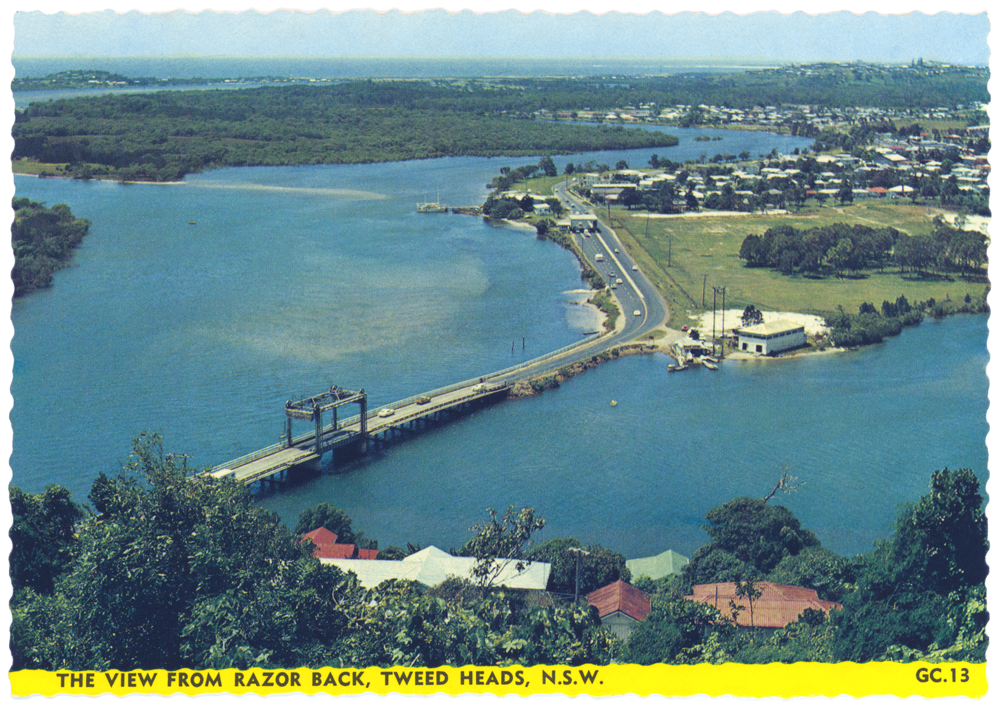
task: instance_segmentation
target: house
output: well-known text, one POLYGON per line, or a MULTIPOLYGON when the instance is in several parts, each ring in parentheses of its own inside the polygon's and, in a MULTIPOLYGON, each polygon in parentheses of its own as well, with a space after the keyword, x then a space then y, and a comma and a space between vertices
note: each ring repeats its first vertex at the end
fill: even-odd
POLYGON ((588 603, 597 609, 602 626, 606 626, 616 635, 624 641, 629 637, 633 626, 646 618, 650 612, 650 596, 626 582, 619 580, 594 591, 588 595, 588 603))
POLYGON ((767 355, 771 355, 799 347, 806 344, 805 326, 786 320, 775 320, 735 330, 737 337, 737 348, 741 351, 767 355))
POLYGON ((601 183, 593 185, 591 191, 594 196, 601 196, 606 198, 617 197, 621 192, 630 187, 635 188, 635 184, 629 182, 625 183, 601 183))
POLYGON ((730 602, 744 609, 738 609, 735 614, 735 622, 737 626, 752 628, 777 629, 797 620, 806 609, 813 609, 826 615, 833 609, 842 609, 842 604, 819 599, 816 590, 768 582, 756 582, 753 587, 760 592, 760 597, 752 601, 745 597, 738 597, 736 593, 736 583, 732 582, 693 585, 693 594, 683 597, 688 600, 713 606, 720 611, 724 618, 734 619, 734 611, 730 602))
MULTIPOLYGON (((455 557, 431 545, 401 560, 383 560, 359 558, 352 559, 340 558, 320 558, 321 563, 336 566, 346 572, 353 572, 363 587, 370 589, 387 580, 393 579, 417 581, 430 586, 436 586, 450 577, 472 580, 471 570, 477 561, 472 557, 455 557)), ((523 562, 523 569, 517 570, 519 560, 497 559, 500 571, 493 583, 511 588, 545 590, 551 571, 551 564, 540 562, 523 562)))
POLYGON ((640 576, 646 576, 654 580, 660 579, 670 575, 679 573, 689 560, 685 557, 671 550, 667 550, 655 556, 626 560, 626 566, 634 579, 640 576))
POLYGON ((307 533, 299 540, 300 544, 310 539, 314 545, 312 556, 321 560, 328 559, 347 559, 356 558, 368 560, 377 558, 378 550, 358 548, 354 544, 342 543, 337 543, 338 535, 322 526, 307 533))

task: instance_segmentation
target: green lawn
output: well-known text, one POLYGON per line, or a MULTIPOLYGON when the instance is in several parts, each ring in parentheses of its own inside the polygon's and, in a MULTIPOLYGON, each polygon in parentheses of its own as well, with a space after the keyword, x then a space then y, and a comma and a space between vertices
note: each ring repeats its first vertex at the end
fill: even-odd
POLYGON ((768 228, 789 223, 801 230, 838 222, 892 227, 910 233, 929 233, 935 211, 907 202, 871 201, 841 207, 832 204, 785 215, 742 215, 738 216, 657 218, 613 208, 613 225, 625 245, 671 305, 671 323, 676 326, 686 321, 686 314, 701 311, 704 286, 705 307, 712 308, 713 286, 726 288, 726 307, 742 308, 749 303, 761 309, 823 314, 841 306, 854 314, 864 300, 880 307, 884 300, 894 301, 902 293, 912 304, 932 298, 939 302, 964 299, 966 292, 979 297, 986 284, 964 281, 957 273, 917 279, 890 266, 884 273, 867 272, 856 278, 785 276, 778 272, 760 268, 748 269, 738 255, 743 239, 750 233, 763 234, 768 228))

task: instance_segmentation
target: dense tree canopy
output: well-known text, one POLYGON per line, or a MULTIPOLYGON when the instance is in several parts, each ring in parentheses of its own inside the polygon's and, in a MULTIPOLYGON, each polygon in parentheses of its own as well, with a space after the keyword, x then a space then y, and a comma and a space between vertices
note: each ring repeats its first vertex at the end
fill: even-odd
MULTIPOLYGON (((707 513, 710 542, 695 553, 682 578, 635 581, 651 595, 651 612, 623 644, 601 624, 594 607, 495 585, 496 559, 522 557, 551 560, 554 587, 564 590, 575 584, 575 539, 561 538, 528 550, 531 536, 545 524, 531 508, 490 511, 462 552, 478 557, 482 573, 470 580, 450 578, 430 590, 416 581, 391 580, 365 591, 352 575, 313 559, 274 515, 259 508, 237 482, 201 475, 183 457, 166 453, 158 436, 141 435, 120 475, 99 475, 89 496, 95 510, 83 511, 56 485, 37 495, 10 488, 13 514, 11 570, 13 583, 11 642, 13 668, 100 670, 325 666, 353 667, 386 666, 679 663, 911 660, 984 662, 985 655, 987 530, 979 481, 969 469, 935 471, 928 494, 901 512, 892 538, 877 543, 873 551, 848 560, 829 551, 784 508, 757 499, 737 498, 707 513), (797 621, 767 635, 737 625, 727 613, 683 599, 693 583, 733 581, 749 589, 763 580, 815 589, 822 599, 842 602, 844 609, 828 614, 808 609, 797 621)), ((593 544, 581 559, 582 593, 628 575, 622 556, 593 544)), ((346 514, 323 504, 304 514, 300 525, 343 524, 346 514)))
POLYGON ((987 261, 988 236, 981 232, 954 228, 938 220, 930 234, 907 234, 890 227, 876 229, 865 225, 838 223, 802 231, 788 225, 770 228, 763 235, 749 234, 742 243, 739 255, 749 268, 766 267, 780 271, 784 274, 803 273, 814 276, 834 273, 838 276, 870 270, 882 270, 894 262, 902 272, 918 273, 933 272, 960 272, 962 276, 977 272, 987 261))
POLYGON ((165 453, 159 437, 138 437, 124 472, 113 478, 102 475, 95 484, 92 499, 99 512, 78 525, 75 555, 51 595, 29 594, 13 609, 12 646, 15 668, 121 669, 226 666, 320 662, 330 658, 330 648, 344 629, 346 617, 333 601, 333 590, 344 583, 339 572, 308 557, 273 515, 255 506, 238 483, 191 475, 185 459, 165 453))
POLYGON ((169 91, 147 94, 112 94, 31 104, 14 118, 15 158, 29 157, 44 163, 69 164, 71 175, 84 178, 107 174, 124 180, 177 180, 188 173, 221 166, 365 163, 454 156, 528 156, 677 145, 677 137, 641 130, 535 121, 519 110, 525 106, 523 92, 505 89, 460 87, 417 81, 358 81, 329 86, 288 86, 238 90, 169 91))
POLYGON ((933 473, 930 492, 898 516, 894 537, 879 544, 875 550, 862 558, 856 590, 844 598, 845 613, 836 615, 835 647, 839 657, 859 662, 912 654, 937 653, 955 660, 984 660, 986 641, 984 631, 986 618, 985 601, 987 530, 979 481, 970 469, 944 470, 933 473))
POLYGON ((819 541, 812 532, 804 528, 789 510, 781 506, 771 505, 759 499, 738 498, 709 511, 705 528, 712 541, 697 550, 685 568, 684 578, 690 584, 731 581, 738 570, 742 579, 762 579, 786 556, 797 554, 806 548, 820 545, 819 541))
POLYGON ((15 596, 26 588, 42 594, 51 594, 55 582, 72 556, 73 550, 76 543, 75 526, 83 515, 82 509, 72 501, 68 490, 61 486, 51 485, 41 494, 27 494, 15 485, 9 490, 12 516, 10 532, 12 543, 9 570, 15 596))
MULTIPOLYGON (((529 508, 479 523, 470 546, 486 565, 479 584, 452 579, 433 591, 416 582, 388 581, 366 592, 353 577, 313 559, 273 514, 258 508, 239 483, 201 475, 188 466, 186 458, 165 453, 159 436, 138 436, 122 474, 97 477, 90 498, 97 510, 82 518, 63 490, 54 487, 36 497, 10 490, 16 514, 13 542, 18 593, 13 602, 11 644, 14 668, 101 670, 254 667, 480 664, 609 663, 620 647, 589 606, 540 604, 524 593, 489 585, 496 558, 517 556, 532 533, 544 524, 529 508), (30 559, 31 554, 48 543, 59 559, 30 559)), ((302 523, 344 518, 329 506, 317 506, 302 523)))
POLYGON ((12 247, 16 262, 11 273, 15 297, 51 285, 53 272, 69 262, 73 250, 83 239, 90 227, 90 220, 75 218, 67 204, 58 204, 51 208, 26 198, 14 198, 13 205, 15 216, 12 228, 12 247))

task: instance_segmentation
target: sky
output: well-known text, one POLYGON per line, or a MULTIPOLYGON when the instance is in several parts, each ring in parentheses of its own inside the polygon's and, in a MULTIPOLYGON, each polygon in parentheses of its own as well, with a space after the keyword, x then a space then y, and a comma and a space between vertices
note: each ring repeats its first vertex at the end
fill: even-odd
MULTIPOLYGON (((136 1, 114 11, 56 12, 68 5, 52 0, 14 2, 25 6, 13 14, 13 51, 14 55, 77 54, 104 56, 195 54, 258 56, 363 56, 648 57, 747 57, 794 61, 852 60, 906 62, 916 58, 980 65, 988 63, 989 20, 984 10, 965 3, 908 3, 907 8, 927 8, 926 12, 948 8, 966 14, 917 12, 895 15, 843 12, 819 14, 759 12, 749 14, 682 12, 688 5, 623 0, 615 3, 562 2, 536 3, 534 13, 502 9, 521 6, 516 2, 500 4, 495 12, 486 3, 466 2, 454 8, 475 7, 481 12, 418 11, 421 4, 396 2, 384 9, 336 11, 322 9, 309 12, 282 10, 236 12, 246 6, 267 10, 261 3, 214 3, 207 6, 231 11, 171 12, 178 4, 136 1), (675 14, 649 10, 647 6, 678 9, 675 14), (579 12, 580 7, 594 7, 594 12, 579 12)), ((711 11, 726 7, 709 0, 696 6, 711 11)), ((741 13, 757 7, 751 1, 739 4, 741 13)), ((878 9, 891 11, 892 4, 882 2, 878 9)), ((293 1, 284 7, 310 7, 293 1)), ((445 1, 424 6, 449 7, 445 1)), ((115 7, 112 1, 95 7, 115 7)), ((809 5, 822 11, 823 3, 809 5)), ((182 7, 198 9, 192 2, 182 7)))

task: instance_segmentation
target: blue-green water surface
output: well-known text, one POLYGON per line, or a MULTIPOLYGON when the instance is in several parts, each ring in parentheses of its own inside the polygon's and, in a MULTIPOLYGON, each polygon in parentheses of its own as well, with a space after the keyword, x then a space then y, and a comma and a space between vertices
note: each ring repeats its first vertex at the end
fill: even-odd
MULTIPOLYGON (((592 326, 586 311, 573 303, 580 269, 569 253, 524 231, 490 227, 477 219, 447 214, 416 214, 415 203, 430 198, 450 204, 478 204, 499 167, 521 161, 465 158, 379 165, 227 169, 196 175, 177 185, 130 185, 16 177, 17 194, 50 204, 65 203, 94 225, 68 268, 56 274, 54 287, 14 302, 13 483, 33 492, 59 482, 82 503, 97 472, 114 472, 140 430, 162 432, 169 450, 189 454, 195 465, 211 465, 272 443, 281 435, 284 401, 338 386, 367 389, 373 406, 505 367, 573 342, 592 326)), ((737 495, 764 496, 787 466, 801 485, 793 495, 778 499, 841 555, 863 551, 888 532, 900 505, 922 496, 933 469, 971 467, 986 481, 986 317, 961 316, 923 324, 882 345, 860 351, 761 363, 727 361, 717 373, 704 370, 668 374, 664 356, 635 356, 608 363, 538 397, 490 407, 312 480, 260 498, 292 525, 301 509, 326 500, 349 512, 358 529, 386 544, 460 545, 488 507, 532 505, 549 521, 544 537, 571 535, 638 557, 671 548, 689 556, 706 538, 700 527, 708 510, 737 495)), ((765 134, 753 134, 751 152, 768 152, 765 134)))

